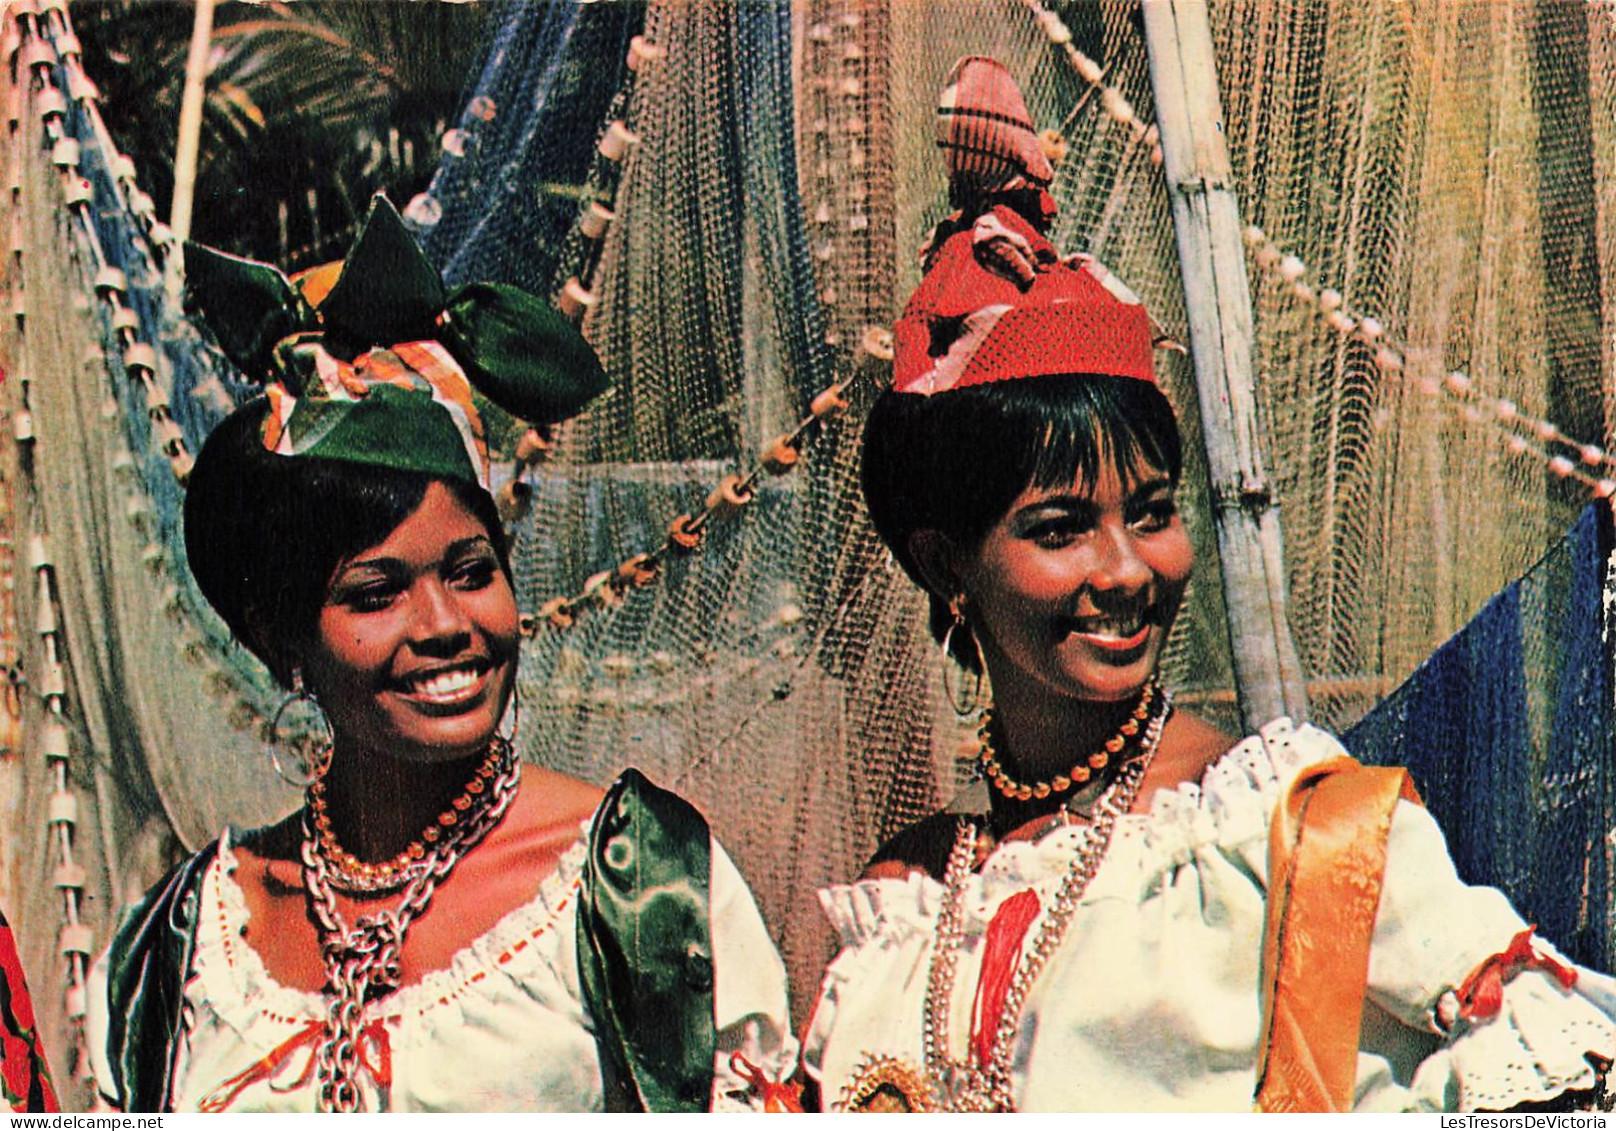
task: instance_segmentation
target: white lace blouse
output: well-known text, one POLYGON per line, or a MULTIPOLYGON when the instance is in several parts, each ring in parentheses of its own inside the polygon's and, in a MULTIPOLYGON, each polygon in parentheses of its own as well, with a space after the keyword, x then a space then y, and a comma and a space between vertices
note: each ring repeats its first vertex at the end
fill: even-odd
MULTIPOLYGON (((1303 767, 1343 753, 1333 737, 1280 719, 1242 742, 1207 770, 1201 783, 1157 792, 1150 812, 1119 819, 1108 853, 1023 1008, 1011 1068, 1017 1107, 1029 1111, 1251 1111, 1260 1024, 1259 990, 1270 816, 1283 790, 1303 767)), ((1436 1020, 1438 1003, 1490 956, 1503 951, 1524 925, 1499 892, 1459 881, 1438 828, 1422 808, 1401 802, 1392 823, 1382 899, 1374 931, 1356 1084, 1357 1111, 1491 1110, 1595 1086, 1585 1051, 1616 1057, 1616 981, 1584 970, 1570 991, 1533 968, 1507 981, 1501 1012, 1445 1038, 1436 1020)), ((828 968, 804 1044, 803 1057, 829 1111, 878 1056, 924 1072, 923 1031, 929 970, 943 886, 928 876, 913 874, 828 888, 820 898, 844 949, 828 968)), ((1046 908, 1066 871, 1082 830, 1063 827, 1035 842, 1002 843, 965 889, 963 930, 949 1015, 951 1056, 964 1057, 987 925, 1005 898, 1031 887, 1046 908)))
MULTIPOLYGON (((577 961, 576 904, 586 846, 580 838, 531 902, 514 910, 456 955, 450 965, 366 1007, 367 1043, 359 1077, 366 1111, 601 1111, 603 1090, 592 1023, 583 1006, 577 961)), ((277 983, 244 937, 249 915, 234 873, 237 864, 227 831, 203 881, 192 977, 184 993, 188 1035, 181 1052, 174 1091, 175 1111, 311 1112, 316 1108, 315 1035, 327 1014, 324 997, 277 983)), ((749 891, 726 852, 712 841, 710 910, 718 1039, 714 1084, 714 1108, 746 1109, 748 1085, 730 1069, 730 1053, 739 1050, 774 1080, 794 1070, 796 1047, 788 1023, 785 972, 749 891)), ((104 1018, 92 1017, 91 1048, 105 1049, 104 1018)))

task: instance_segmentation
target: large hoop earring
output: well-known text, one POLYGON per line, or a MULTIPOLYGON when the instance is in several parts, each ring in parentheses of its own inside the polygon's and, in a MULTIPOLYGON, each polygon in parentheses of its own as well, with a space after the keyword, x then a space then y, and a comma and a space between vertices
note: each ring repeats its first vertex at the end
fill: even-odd
POLYGON ((275 774, 288 784, 304 790, 323 775, 329 767, 334 737, 330 722, 314 694, 306 688, 300 667, 294 667, 292 673, 292 690, 282 701, 271 719, 267 732, 270 761, 275 774), (295 754, 300 776, 289 772, 282 759, 283 748, 289 753, 295 754), (309 732, 316 721, 324 736, 316 738, 309 732), (302 719, 297 718, 299 713, 306 713, 302 719))
POLYGON ((521 697, 519 677, 513 676, 510 702, 496 730, 496 735, 515 747, 520 725, 521 697), (508 720, 510 726, 505 726, 508 720))
POLYGON ((969 718, 979 713, 983 706, 983 667, 981 650, 963 614, 963 598, 957 597, 949 600, 949 608, 953 618, 945 632, 941 644, 943 662, 942 677, 945 694, 958 718, 969 718), (951 648, 952 638, 956 630, 963 630, 970 635, 971 643, 977 654, 977 665, 969 699, 963 699, 950 681, 950 671, 958 665, 951 648))

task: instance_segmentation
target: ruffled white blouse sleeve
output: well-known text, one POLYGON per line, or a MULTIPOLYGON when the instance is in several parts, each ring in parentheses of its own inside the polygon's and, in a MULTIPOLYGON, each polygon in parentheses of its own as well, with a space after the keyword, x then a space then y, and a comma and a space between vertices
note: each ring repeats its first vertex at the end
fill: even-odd
MULTIPOLYGON (((1027 996, 1010 1067, 1018 1108, 1032 1111, 1249 1111, 1261 1024, 1259 995, 1270 817, 1285 788, 1302 768, 1343 753, 1337 741, 1318 729, 1278 720, 1227 753, 1196 783, 1157 793, 1150 812, 1120 819, 1108 853, 1067 925, 1062 942, 1027 996)), ((1357 1110, 1414 1111, 1496 1109, 1595 1086, 1586 1052, 1616 1058, 1616 984, 1584 969, 1571 990, 1534 968, 1506 982, 1502 1010, 1494 1017, 1444 1028, 1444 1002, 1487 957, 1504 951, 1524 925, 1499 892, 1459 881, 1434 821, 1418 806, 1400 803, 1391 825, 1386 876, 1373 938, 1355 1098, 1357 1110)), ((820 897, 843 948, 828 968, 804 1044, 804 1062, 830 1108, 879 1071, 898 1065, 921 1080, 928 976, 944 888, 929 876, 913 875, 830 887, 820 897)), ((1031 888, 1048 907, 1083 833, 1060 828, 1036 843, 1003 843, 966 886, 954 992, 948 1004, 950 1055, 964 1057, 987 924, 1006 897, 1031 888)))

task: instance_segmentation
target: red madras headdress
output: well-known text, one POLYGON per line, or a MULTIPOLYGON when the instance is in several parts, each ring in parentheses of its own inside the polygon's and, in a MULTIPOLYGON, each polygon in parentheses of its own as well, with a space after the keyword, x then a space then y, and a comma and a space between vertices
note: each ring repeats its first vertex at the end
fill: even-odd
POLYGON ((1015 82, 999 62, 967 56, 950 71, 939 106, 939 145, 944 151, 954 199, 975 201, 975 219, 960 213, 939 228, 949 235, 923 251, 927 272, 895 327, 894 391, 923 395, 1010 379, 1061 374, 1100 374, 1154 381, 1152 324, 1140 300, 1099 262, 1085 255, 1060 257, 1044 233, 1054 215, 1054 203, 1043 190, 1054 174, 1015 82), (1031 208, 1006 196, 1027 189, 1037 190, 1031 208))

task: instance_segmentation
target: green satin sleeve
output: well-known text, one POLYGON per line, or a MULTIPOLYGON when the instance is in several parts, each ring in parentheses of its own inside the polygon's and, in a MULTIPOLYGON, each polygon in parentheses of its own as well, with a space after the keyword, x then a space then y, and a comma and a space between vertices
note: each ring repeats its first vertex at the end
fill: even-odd
POLYGON ((218 851, 216 841, 175 869, 123 917, 108 953, 108 1020, 107 1056, 113 1075, 113 1097, 124 1112, 159 1112, 169 1110, 175 1060, 182 1032, 182 1007, 194 949, 202 877, 218 851))
POLYGON ((710 840, 705 818, 684 800, 651 784, 640 772, 630 769, 616 781, 598 810, 590 833, 579 914, 578 948, 583 995, 599 1048, 607 1111, 705 1111, 710 1105, 716 1040, 712 948, 709 915, 710 840))

